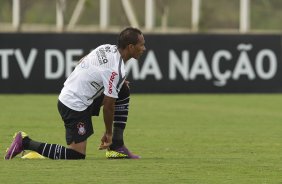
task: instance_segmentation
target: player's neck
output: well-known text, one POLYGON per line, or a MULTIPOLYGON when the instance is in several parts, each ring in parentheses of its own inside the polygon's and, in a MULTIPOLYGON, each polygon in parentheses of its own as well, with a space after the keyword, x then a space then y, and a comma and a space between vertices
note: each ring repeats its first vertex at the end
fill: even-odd
POLYGON ((129 57, 129 55, 125 49, 118 49, 121 56, 125 64, 130 58, 132 57, 129 57))

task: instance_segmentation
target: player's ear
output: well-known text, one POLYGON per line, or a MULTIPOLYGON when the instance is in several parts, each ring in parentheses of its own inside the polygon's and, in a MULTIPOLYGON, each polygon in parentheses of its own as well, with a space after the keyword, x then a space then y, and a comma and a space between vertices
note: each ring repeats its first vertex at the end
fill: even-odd
POLYGON ((128 47, 130 50, 134 49, 134 45, 133 44, 129 44, 128 47))

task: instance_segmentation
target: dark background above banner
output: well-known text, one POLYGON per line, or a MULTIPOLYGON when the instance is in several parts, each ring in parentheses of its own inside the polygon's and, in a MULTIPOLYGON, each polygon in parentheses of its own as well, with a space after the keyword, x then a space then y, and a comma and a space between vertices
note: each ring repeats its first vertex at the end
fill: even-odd
MULTIPOLYGON (((147 51, 139 61, 131 60, 127 66, 129 74, 128 79, 131 83, 131 90, 135 93, 248 93, 265 93, 282 92, 281 43, 281 35, 208 35, 190 34, 188 35, 145 35, 146 45, 147 51)), ((66 78, 74 68, 78 60, 100 44, 116 44, 117 34, 0 34, 0 93, 59 93, 66 78)))

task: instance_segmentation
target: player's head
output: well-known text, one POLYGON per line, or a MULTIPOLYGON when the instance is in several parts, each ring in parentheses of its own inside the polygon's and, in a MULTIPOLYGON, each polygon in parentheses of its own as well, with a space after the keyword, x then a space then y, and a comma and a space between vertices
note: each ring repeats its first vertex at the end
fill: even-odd
POLYGON ((126 28, 119 34, 118 41, 117 45, 119 49, 126 50, 128 51, 129 56, 134 58, 137 59, 141 56, 146 49, 145 46, 145 42, 144 37, 142 33, 139 29, 130 27, 126 28))

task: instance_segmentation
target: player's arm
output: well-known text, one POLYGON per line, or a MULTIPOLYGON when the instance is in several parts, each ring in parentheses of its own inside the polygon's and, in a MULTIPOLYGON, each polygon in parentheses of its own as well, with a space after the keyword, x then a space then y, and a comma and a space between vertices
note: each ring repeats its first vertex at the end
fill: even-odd
POLYGON ((112 125, 114 117, 115 103, 116 99, 105 95, 104 97, 103 104, 103 108, 104 120, 106 133, 112 134, 112 125))
POLYGON ((114 116, 115 105, 115 101, 116 99, 105 95, 103 101, 103 115, 105 127, 105 132, 101 139, 101 144, 99 148, 100 150, 109 148, 109 147, 112 143, 112 127, 114 116))
POLYGON ((101 140, 101 144, 99 148, 100 149, 106 149, 111 145, 112 141, 112 127, 114 116, 115 105, 115 101, 116 99, 105 95, 104 97, 103 104, 103 115, 105 127, 105 132, 101 140))
POLYGON ((101 76, 103 80, 104 91, 103 110, 103 114, 105 126, 105 133, 102 138, 101 140, 101 144, 99 149, 105 149, 109 147, 112 142, 112 127, 114 118, 115 104, 116 98, 118 98, 118 91, 117 87, 119 82, 119 77, 118 72, 115 71, 111 69, 104 71, 101 76))

